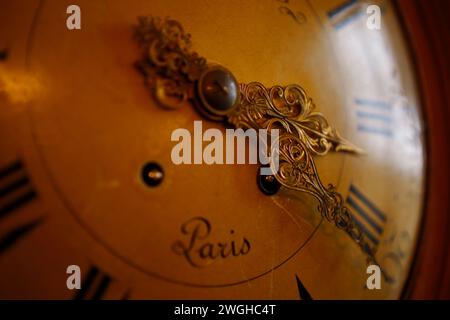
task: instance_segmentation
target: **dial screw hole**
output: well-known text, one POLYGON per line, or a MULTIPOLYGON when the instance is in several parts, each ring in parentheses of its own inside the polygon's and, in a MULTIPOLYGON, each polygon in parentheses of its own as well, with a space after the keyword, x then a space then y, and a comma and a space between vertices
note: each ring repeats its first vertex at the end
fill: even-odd
POLYGON ((158 163, 154 162, 150 162, 146 164, 142 167, 141 173, 141 177, 143 181, 147 186, 151 187, 155 187, 157 186, 163 181, 164 177, 164 172, 162 168, 158 163))
POLYGON ((261 175, 261 171, 259 168, 257 176, 257 183, 260 190, 266 195, 273 195, 277 193, 280 189, 281 185, 275 177, 276 176, 270 175, 261 175))

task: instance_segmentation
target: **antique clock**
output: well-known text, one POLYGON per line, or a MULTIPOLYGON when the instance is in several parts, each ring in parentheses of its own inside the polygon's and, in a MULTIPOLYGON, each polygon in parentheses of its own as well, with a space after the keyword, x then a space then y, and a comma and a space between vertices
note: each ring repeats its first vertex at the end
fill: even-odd
MULTIPOLYGON (((411 2, 336 0, 199 1, 75 1, 25 0, 1 3, 0 20, 0 298, 7 299, 396 299, 404 297, 438 297, 448 295, 444 284, 448 218, 448 158, 445 91, 435 74, 445 79, 447 63, 435 57, 441 50, 431 22, 440 5, 411 2), (180 128, 194 135, 200 120, 203 132, 213 128, 218 135, 231 128, 252 129, 279 128, 279 168, 267 167, 273 174, 263 175, 260 164, 174 163, 174 132, 180 128), (67 287, 72 268, 80 271, 81 288, 67 287), (373 266, 379 267, 380 280, 376 288, 366 285, 373 266)), ((199 148, 209 145, 204 135, 199 148)))

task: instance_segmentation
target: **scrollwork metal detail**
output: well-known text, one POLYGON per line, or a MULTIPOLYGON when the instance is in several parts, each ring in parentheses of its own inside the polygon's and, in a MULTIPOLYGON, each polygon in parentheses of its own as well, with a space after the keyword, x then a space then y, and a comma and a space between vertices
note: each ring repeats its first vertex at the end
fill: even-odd
POLYGON ((180 23, 175 20, 169 19, 163 19, 152 17, 139 17, 134 35, 142 50, 142 57, 137 63, 137 67, 144 76, 147 85, 153 92, 155 97, 161 105, 167 108, 178 108, 186 101, 193 96, 193 84, 207 68, 206 59, 191 50, 190 34, 186 33, 180 23))
POLYGON ((307 193, 315 197, 319 201, 318 209, 322 216, 328 221, 335 224, 338 228, 344 230, 361 248, 373 261, 376 248, 372 247, 364 234, 355 223, 355 221, 349 210, 344 204, 342 196, 336 190, 332 183, 325 187, 319 177, 313 158, 304 142, 297 136, 290 133, 286 133, 279 136, 279 141, 274 145, 278 145, 279 163, 278 172, 273 167, 274 176, 281 184, 287 188, 307 193))
POLYGON ((256 82, 251 83, 240 85, 241 103, 239 107, 234 110, 232 114, 228 115, 228 122, 238 127, 255 128, 268 128, 277 125, 286 132, 297 136, 314 155, 325 155, 330 151, 342 151, 356 153, 364 152, 340 136, 336 129, 330 126, 326 118, 319 112, 315 111, 315 106, 312 100, 300 86, 295 84, 283 87, 278 85, 272 87, 268 89, 260 83, 256 82))
MULTIPOLYGON (((376 263, 374 256, 377 248, 371 247, 364 233, 360 230, 348 208, 344 204, 343 198, 331 184, 325 187, 320 179, 312 156, 323 156, 332 151, 341 152, 362 153, 363 151, 344 139, 320 112, 315 111, 315 105, 304 89, 296 84, 285 86, 276 85, 268 89, 259 82, 239 85, 240 103, 222 118, 237 128, 269 129, 280 129, 278 145, 279 163, 278 170, 272 168, 275 177, 284 187, 310 194, 319 201, 318 210, 324 218, 346 232, 368 256, 371 261, 376 263)), ((140 17, 139 22, 135 29, 135 37, 142 50, 142 57, 137 63, 138 70, 144 75, 146 85, 152 90, 157 101, 166 108, 178 108, 189 100, 195 103, 195 86, 208 67, 207 60, 191 50, 190 34, 185 33, 181 24, 174 20, 148 17, 140 17)))

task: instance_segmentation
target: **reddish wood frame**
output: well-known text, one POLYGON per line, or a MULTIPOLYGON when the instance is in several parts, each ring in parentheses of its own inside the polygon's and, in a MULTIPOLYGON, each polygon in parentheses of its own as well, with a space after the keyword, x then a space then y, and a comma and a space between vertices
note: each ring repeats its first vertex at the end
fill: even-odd
POLYGON ((412 56, 416 66, 422 102, 424 108, 425 130, 427 146, 427 176, 425 212, 415 258, 408 283, 404 291, 403 297, 408 299, 450 299, 450 185, 450 146, 449 142, 450 134, 450 92, 449 88, 450 52, 449 40, 450 36, 450 1, 444 0, 397 0, 395 3, 411 47, 412 56))

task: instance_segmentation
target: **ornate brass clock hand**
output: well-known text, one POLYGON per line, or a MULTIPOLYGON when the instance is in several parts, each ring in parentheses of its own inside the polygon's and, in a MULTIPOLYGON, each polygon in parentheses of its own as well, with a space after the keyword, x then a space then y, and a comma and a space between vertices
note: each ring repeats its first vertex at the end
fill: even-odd
MULTIPOLYGON (((310 152, 315 155, 324 155, 330 151, 344 151, 354 153, 362 153, 362 151, 340 136, 336 129, 331 127, 325 117, 320 113, 314 110, 314 104, 299 85, 290 85, 285 87, 277 86, 267 89, 262 84, 256 83, 245 84, 240 85, 241 104, 237 102, 221 112, 207 112, 207 116, 216 120, 227 120, 238 127, 260 127, 264 121, 278 121, 286 127, 287 131, 296 134, 305 144, 310 152)), ((190 35, 185 33, 181 25, 175 20, 145 17, 141 17, 135 31, 135 36, 143 50, 143 57, 138 63, 138 67, 145 77, 147 85, 154 91, 155 97, 162 106, 173 109, 180 107, 183 103, 190 99, 195 99, 198 94, 196 86, 200 79, 208 70, 207 61, 196 53, 191 51, 190 35)), ((222 92, 229 93, 227 87, 218 85, 222 92)), ((218 83, 215 79, 211 86, 217 88, 218 83)), ((224 69, 224 74, 230 73, 224 69)))
POLYGON ((356 223, 348 208, 344 206, 342 197, 331 184, 326 187, 321 182, 313 160, 314 155, 325 155, 330 151, 342 151, 354 153, 364 152, 341 137, 321 113, 314 111, 314 104, 303 89, 298 85, 274 86, 268 89, 258 82, 238 85, 230 71, 218 66, 209 66, 206 60, 191 50, 190 35, 185 33, 181 25, 176 20, 141 17, 135 31, 135 36, 143 51, 142 59, 137 63, 138 68, 144 76, 146 83, 153 92, 157 101, 165 108, 175 109, 190 101, 205 115, 214 120, 225 120, 238 128, 276 128, 281 129, 279 140, 279 170, 272 170, 276 179, 287 188, 309 193, 318 199, 321 215, 348 234, 368 256, 371 261, 376 263, 375 257, 376 247, 371 246, 365 236, 356 223), (215 72, 211 81, 207 79, 215 72))
POLYGON ((374 262, 374 256, 376 249, 369 244, 370 242, 356 224, 354 219, 349 210, 344 204, 342 196, 336 190, 332 183, 325 187, 319 177, 313 158, 304 142, 297 136, 289 132, 285 132, 280 134, 278 142, 279 164, 278 170, 273 169, 275 178, 284 186, 287 188, 308 193, 315 197, 319 202, 318 210, 324 218, 346 232, 374 262))
MULTIPOLYGON (((350 211, 344 204, 344 200, 331 183, 325 188, 319 177, 313 158, 304 142, 296 135, 285 131, 279 135, 278 144, 279 166, 278 170, 272 168, 274 175, 278 182, 287 188, 308 193, 315 197, 319 202, 318 210, 325 219, 334 224, 338 228, 346 232, 368 257, 368 263, 380 266, 375 257, 377 247, 372 245, 371 242, 358 226, 350 211)), ((384 279, 390 283, 394 280, 380 267, 384 279)))
POLYGON ((340 136, 336 129, 330 126, 327 120, 321 113, 314 111, 315 106, 311 98, 308 97, 304 89, 297 85, 289 85, 284 87, 277 85, 268 89, 258 82, 252 82, 252 83, 240 85, 240 105, 227 115, 227 121, 238 127, 265 128, 276 123, 283 128, 289 133, 298 137, 313 155, 326 155, 330 150, 335 151, 343 151, 355 153, 363 153, 363 150, 356 147, 340 136))

